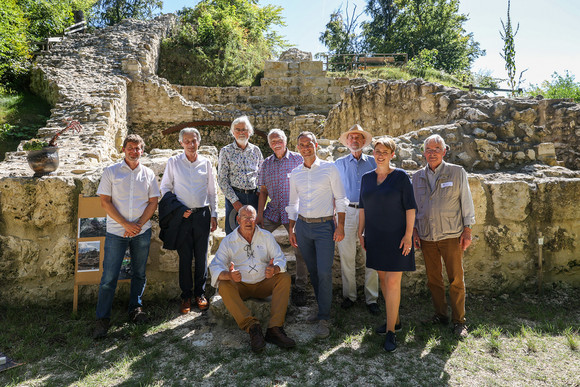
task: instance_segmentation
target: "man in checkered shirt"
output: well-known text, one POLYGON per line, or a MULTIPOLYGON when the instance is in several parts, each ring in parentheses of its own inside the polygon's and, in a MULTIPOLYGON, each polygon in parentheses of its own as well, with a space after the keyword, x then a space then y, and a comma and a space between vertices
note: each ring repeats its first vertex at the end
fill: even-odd
MULTIPOLYGON (((268 134, 268 143, 274 154, 266 158, 260 168, 258 176, 258 184, 260 191, 257 220, 257 225, 272 233, 282 224, 288 232, 289 222, 288 215, 285 209, 289 201, 289 177, 292 170, 303 163, 303 159, 300 154, 287 149, 287 135, 280 129, 271 129, 268 134), (272 198, 264 210, 268 197, 272 198)), ((292 302, 297 306, 304 306, 306 302, 307 267, 298 248, 294 248, 294 253, 296 257, 296 273, 295 284, 292 290, 292 302)))

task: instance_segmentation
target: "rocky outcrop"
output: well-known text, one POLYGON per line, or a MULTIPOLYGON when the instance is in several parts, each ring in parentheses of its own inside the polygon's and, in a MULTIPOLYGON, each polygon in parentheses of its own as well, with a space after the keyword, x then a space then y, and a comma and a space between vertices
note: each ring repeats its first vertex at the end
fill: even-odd
POLYGON ((514 99, 494 98, 426 82, 420 79, 413 79, 409 81, 379 81, 345 90, 342 100, 329 112, 322 136, 334 140, 352 124, 357 123, 375 136, 388 135, 395 137, 401 136, 408 143, 413 143, 415 162, 420 152, 413 140, 426 131, 440 132, 449 144, 454 155, 453 161, 471 170, 502 170, 515 169, 524 164, 534 163, 538 160, 549 165, 560 164, 572 169, 580 169, 580 105, 566 100, 554 100, 518 98, 514 99))

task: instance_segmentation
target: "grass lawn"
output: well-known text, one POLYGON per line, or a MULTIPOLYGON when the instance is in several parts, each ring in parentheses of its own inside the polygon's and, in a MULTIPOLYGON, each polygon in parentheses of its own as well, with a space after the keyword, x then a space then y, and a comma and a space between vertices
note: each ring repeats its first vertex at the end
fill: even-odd
POLYGON ((283 350, 269 344, 262 354, 250 352, 248 335, 228 321, 219 320, 207 313, 193 312, 185 316, 179 316, 177 300, 144 300, 153 322, 142 327, 127 323, 122 303, 114 305, 113 326, 106 340, 94 341, 90 338, 94 322, 94 305, 84 304, 76 316, 71 314, 71 304, 52 306, 0 306, 0 351, 24 365, 0 373, 0 385, 15 386, 96 386, 121 385, 128 386, 197 385, 201 386, 238 385, 248 386, 301 385, 359 385, 436 386, 441 385, 495 386, 577 386, 580 382, 580 289, 559 287, 546 291, 542 298, 532 291, 495 297, 480 295, 467 297, 467 310, 470 336, 463 341, 456 340, 448 327, 422 325, 421 321, 431 316, 432 310, 428 294, 403 298, 401 308, 402 332, 397 334, 399 348, 393 353, 385 353, 382 348, 384 338, 374 333, 374 327, 383 323, 384 317, 371 316, 361 302, 346 311, 339 308, 340 292, 336 292, 333 305, 331 337, 317 342, 313 337, 313 326, 303 322, 316 305, 312 297, 306 307, 289 307, 285 331, 299 343, 295 349, 283 350))
POLYGON ((0 161, 4 160, 5 152, 17 150, 16 149, 21 140, 29 139, 35 136, 39 128, 43 127, 46 123, 50 115, 50 106, 42 99, 29 92, 21 92, 12 94, 0 94, 0 161))

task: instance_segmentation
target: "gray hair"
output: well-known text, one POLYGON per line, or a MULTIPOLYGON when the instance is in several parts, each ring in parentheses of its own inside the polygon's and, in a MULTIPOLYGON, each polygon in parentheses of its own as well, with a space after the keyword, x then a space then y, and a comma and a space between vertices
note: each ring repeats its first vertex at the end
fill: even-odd
POLYGON ((267 135, 268 142, 270 141, 270 137, 273 135, 277 135, 281 138, 286 142, 287 141, 287 137, 284 131, 280 129, 274 128, 269 131, 267 135))
POLYGON ((438 134, 433 134, 425 139, 423 145, 423 150, 425 150, 427 146, 427 144, 433 141, 434 141, 440 145, 443 150, 447 149, 446 148, 446 145, 444 139, 438 134))
POLYGON ((190 127, 185 127, 187 128, 183 128, 179 133, 179 139, 180 143, 183 139, 183 136, 187 134, 194 134, 197 138, 198 142, 201 142, 201 137, 200 133, 196 128, 190 127))
POLYGON ((241 116, 237 118, 232 122, 230 130, 230 134, 233 136, 235 126, 240 123, 244 123, 245 127, 248 131, 248 137, 252 136, 254 132, 253 126, 251 124, 248 117, 246 116, 241 116))
POLYGON ((238 212, 238 214, 237 216, 241 217, 242 212, 249 212, 253 214, 253 215, 257 215, 257 212, 255 208, 251 205, 243 205, 238 212))

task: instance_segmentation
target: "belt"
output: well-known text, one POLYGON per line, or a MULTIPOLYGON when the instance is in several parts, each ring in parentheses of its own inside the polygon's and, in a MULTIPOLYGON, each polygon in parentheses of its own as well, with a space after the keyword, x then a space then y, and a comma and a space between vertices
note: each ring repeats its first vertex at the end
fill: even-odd
POLYGON ((357 203, 349 203, 348 206, 356 209, 359 208, 359 204, 357 203))
POLYGON ((257 188, 253 189, 241 189, 236 187, 232 187, 232 189, 236 192, 240 193, 249 194, 255 193, 257 192, 257 188))
POLYGON ((195 208, 191 208, 188 210, 192 212, 190 213, 195 213, 201 211, 202 211, 209 208, 210 207, 206 206, 204 207, 195 208))
POLYGON ((328 221, 335 219, 334 218, 333 216, 322 217, 316 218, 308 218, 301 216, 303 215, 298 215, 298 218, 302 220, 307 223, 322 223, 328 221))

